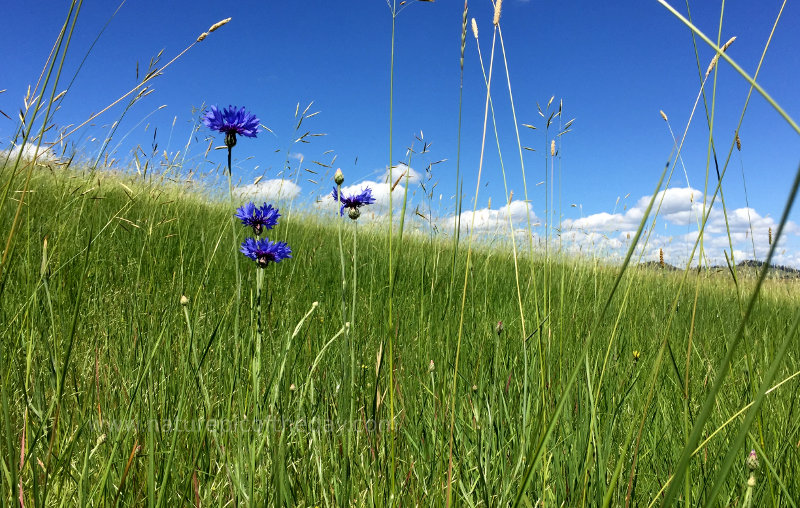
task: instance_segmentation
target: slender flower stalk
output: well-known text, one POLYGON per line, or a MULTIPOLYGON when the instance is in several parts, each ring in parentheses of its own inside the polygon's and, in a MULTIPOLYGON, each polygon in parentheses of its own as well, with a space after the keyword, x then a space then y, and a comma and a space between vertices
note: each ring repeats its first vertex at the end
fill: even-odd
POLYGON ((375 198, 372 197, 372 189, 368 187, 361 189, 360 193, 344 197, 341 187, 345 177, 339 168, 333 177, 336 185, 333 189, 331 196, 340 207, 340 216, 343 216, 345 208, 349 210, 348 215, 354 223, 353 230, 353 280, 352 301, 350 311, 350 321, 346 323, 346 272, 342 238, 342 226, 340 221, 338 226, 339 244, 342 273, 342 319, 345 325, 346 333, 346 342, 349 353, 349 419, 347 423, 347 457, 346 474, 347 482, 346 495, 349 500, 351 485, 351 470, 353 462, 353 431, 352 427, 355 417, 355 345, 351 331, 354 327, 357 290, 357 220, 360 216, 360 208, 375 202, 375 198))
MULTIPOLYGON (((342 226, 341 221, 338 221, 338 238, 341 266, 341 282, 342 286, 341 311, 341 317, 345 332, 345 339, 341 353, 341 359, 344 363, 347 353, 346 348, 350 349, 350 355, 352 359, 352 349, 350 346, 350 328, 346 322, 346 282, 347 282, 345 257, 343 248, 342 231, 342 226)), ((346 486, 345 491, 347 499, 350 499, 351 483, 352 445, 351 429, 352 421, 352 416, 346 426, 346 446, 347 460, 344 465, 345 469, 346 486)), ((341 169, 337 169, 334 178, 336 185, 333 190, 332 195, 333 199, 340 205, 340 217, 343 212, 345 205, 341 190, 341 186, 344 181, 344 176, 341 169)), ((350 384, 350 398, 352 402, 353 397, 352 388, 354 384, 350 384)))
MULTIPOLYGON (((213 131, 217 131, 225 135, 225 144, 227 148, 227 169, 229 188, 229 196, 231 207, 235 206, 234 200, 232 178, 232 149, 236 144, 238 134, 248 137, 256 138, 259 128, 259 119, 253 114, 246 111, 244 107, 238 109, 232 106, 225 108, 221 111, 215 106, 211 106, 209 110, 204 113, 201 119, 204 125, 213 131)), ((234 338, 239 339, 239 317, 241 302, 241 275, 238 256, 234 256, 236 279, 236 309, 234 313, 234 338)), ((231 220, 231 235, 234 251, 238 245, 236 230, 236 215, 231 220)), ((236 346, 234 363, 238 368, 239 362, 239 341, 235 340, 236 346)), ((208 31, 212 31, 218 28, 217 24, 208 31)))
POLYGON ((353 221, 353 269, 352 300, 350 312, 351 316, 347 336, 347 341, 349 346, 350 360, 350 400, 347 441, 348 451, 348 496, 350 495, 351 481, 351 476, 350 472, 354 461, 354 449, 353 436, 355 432, 353 427, 355 418, 355 393, 356 389, 355 376, 355 344, 353 331, 355 323, 355 316, 357 284, 357 216, 353 221))
POLYGON ((255 350, 251 362, 252 390, 252 412, 255 418, 260 396, 260 380, 261 350, 263 333, 262 324, 262 299, 264 280, 264 270, 256 270, 256 338, 254 348, 255 350))
MULTIPOLYGON (((253 421, 260 421, 261 381, 261 365, 263 336, 262 313, 262 296, 264 292, 264 272, 270 263, 276 263, 292 257, 290 247, 284 242, 274 242, 265 237, 257 239, 250 237, 241 242, 240 252, 254 261, 259 269, 256 272, 256 295, 254 304, 256 317, 255 339, 252 344, 250 372, 251 376, 250 409, 248 413, 253 421)), ((270 229, 277 224, 278 210, 267 204, 257 208, 253 203, 249 203, 238 209, 233 218, 239 218, 244 225, 253 227, 255 233, 259 234, 265 228, 270 229)), ((250 500, 254 499, 256 472, 256 460, 260 452, 264 448, 263 442, 259 442, 258 437, 254 435, 249 447, 249 464, 250 468, 249 487, 250 500)), ((281 434, 281 443, 285 437, 281 434)), ((251 303, 251 313, 254 308, 251 303)))

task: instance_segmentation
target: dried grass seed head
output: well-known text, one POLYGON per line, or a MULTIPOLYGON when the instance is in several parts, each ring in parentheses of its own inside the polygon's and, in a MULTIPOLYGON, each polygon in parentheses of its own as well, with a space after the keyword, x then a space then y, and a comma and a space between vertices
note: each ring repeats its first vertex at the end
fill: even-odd
POLYGON ((230 17, 216 23, 209 28, 208 32, 211 33, 218 29, 232 20, 232 18, 230 17))
POLYGON ((719 59, 720 54, 726 52, 727 50, 736 39, 736 36, 732 36, 720 49, 720 53, 715 54, 710 63, 705 74, 704 79, 707 78, 716 65, 719 59))
POLYGON ((502 0, 496 0, 495 3, 494 15, 493 19, 493 23, 496 27, 499 23, 502 6, 502 0))

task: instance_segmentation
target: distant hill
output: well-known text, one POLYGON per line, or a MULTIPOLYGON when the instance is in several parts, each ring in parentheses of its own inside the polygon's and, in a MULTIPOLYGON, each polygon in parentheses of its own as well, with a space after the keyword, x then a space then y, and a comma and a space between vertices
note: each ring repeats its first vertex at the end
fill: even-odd
POLYGON ((675 271, 681 270, 681 269, 672 265, 668 263, 661 264, 657 261, 647 261, 638 265, 644 268, 649 268, 657 270, 670 271, 670 272, 675 271))
MULTIPOLYGON (((760 271, 764 267, 764 262, 759 260, 745 260, 740 262, 736 266, 738 276, 751 277, 757 277, 760 271)), ((781 265, 774 265, 769 268, 768 277, 776 279, 800 279, 800 269, 781 265)), ((662 265, 656 261, 648 261, 637 265, 643 268, 648 269, 671 272, 683 270, 666 262, 662 265)), ((729 274, 729 268, 725 265, 716 265, 709 268, 712 273, 720 273, 729 274)))

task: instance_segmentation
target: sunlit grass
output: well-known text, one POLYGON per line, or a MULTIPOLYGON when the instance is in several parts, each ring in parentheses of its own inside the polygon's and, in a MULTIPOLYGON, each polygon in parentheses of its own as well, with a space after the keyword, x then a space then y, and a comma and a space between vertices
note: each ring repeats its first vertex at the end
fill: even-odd
MULTIPOLYGON (((346 455, 346 429, 354 431, 352 497, 362 504, 388 501, 388 391, 385 357, 379 366, 385 305, 385 239, 367 228, 359 232, 359 279, 352 333, 356 366, 355 421, 347 428, 349 404, 341 405, 350 362, 336 353, 341 336, 341 268, 334 211, 324 219, 299 221, 281 234, 291 244, 296 257, 267 269, 260 392, 262 428, 253 431, 250 361, 255 345, 255 269, 243 269, 242 336, 233 337, 236 271, 229 254, 229 205, 210 203, 180 187, 64 170, 35 170, 26 207, 43 213, 27 214, 2 297, 4 390, 9 409, 3 455, 6 472, 23 439, 26 447, 20 475, 26 499, 125 499, 128 504, 144 503, 153 493, 168 505, 199 496, 203 503, 250 499, 251 491, 258 501, 297 503, 345 503, 340 465, 346 455), (315 301, 320 303, 299 330, 283 360, 289 336, 315 301), (189 333, 180 300, 188 296, 189 333), (251 462, 250 440, 263 444, 251 462), (63 389, 57 419, 50 409, 63 389)), ((529 373, 537 395, 531 396, 529 425, 522 426, 524 373, 512 253, 508 249, 473 252, 455 421, 454 498, 492 505, 514 499, 524 469, 516 465, 520 442, 536 442, 573 366, 583 369, 542 459, 544 476, 529 485, 529 496, 579 503, 602 497, 610 470, 620 458, 629 471, 631 456, 619 449, 620 440, 634 427, 658 346, 658 338, 677 295, 666 366, 658 375, 653 414, 643 427, 633 497, 651 501, 671 474, 676 451, 682 447, 683 366, 690 326, 694 322, 688 392, 695 401, 708 389, 719 356, 740 317, 733 286, 725 276, 702 273, 696 313, 692 309, 694 290, 677 293, 681 275, 649 269, 628 270, 621 283, 630 301, 618 321, 602 320, 592 332, 598 339, 586 357, 579 354, 616 276, 615 269, 587 261, 550 260, 554 280, 565 280, 563 295, 553 292, 555 312, 539 329, 547 358, 544 387, 537 387, 540 372, 529 373), (594 390, 607 352, 603 384, 594 390)), ((395 361, 398 495, 409 502, 443 503, 447 461, 449 377, 453 355, 444 347, 457 328, 446 305, 451 243, 405 240, 404 276, 397 279, 398 320, 395 361)), ((785 289, 791 282, 773 281, 751 319, 745 346, 736 356, 709 422, 714 430, 750 401, 750 384, 758 382, 791 323, 796 296, 785 289), (745 354, 754 355, 752 372, 746 367, 745 354)), ((789 495, 797 491, 796 377, 766 397, 759 443, 789 495)), ((696 471, 711 471, 728 446, 734 424, 716 435, 700 450, 696 471)), ((796 344, 791 346, 775 379, 776 383, 798 372, 796 344)), ((743 470, 727 479, 729 496, 742 496, 746 478, 743 470)), ((542 261, 517 260, 527 273, 542 274, 542 261)), ((525 280, 523 299, 535 298, 534 280, 525 280)), ((623 481, 611 496, 622 503, 628 487, 623 481)), ((692 485, 698 497, 707 486, 701 474, 692 485)), ((343 228, 346 258, 354 229, 343 228)), ((4 495, 10 500, 8 476, 4 477, 4 495)), ((455 258, 463 270, 464 253, 455 258)))
MULTIPOLYGON (((293 505, 644 506, 664 503, 793 506, 800 495, 800 419, 797 414, 800 350, 797 344, 797 279, 768 279, 766 271, 685 266, 675 272, 638 263, 660 207, 658 192, 668 184, 682 145, 678 138, 622 265, 604 262, 605 251, 568 256, 561 248, 555 202, 557 143, 551 138, 561 114, 551 98, 542 112, 548 197, 542 246, 528 221, 526 235, 478 235, 457 217, 454 230, 427 236, 408 232, 406 201, 388 206, 394 220, 358 224, 342 216, 333 200, 305 211, 295 203, 276 204, 287 212, 270 235, 291 245, 293 258, 261 269, 236 251, 248 232, 231 219, 240 201, 229 178, 229 194, 171 180, 174 174, 192 175, 197 169, 172 162, 162 171, 114 172, 103 169, 101 153, 84 166, 73 162, 36 164, 23 157, 0 159, 3 256, 0 262, 0 360, 3 364, 0 433, 0 497, 4 505, 293 505), (760 468, 745 467, 753 448, 760 468)), ((42 144, 55 95, 27 103, 17 139, 42 144)), ((70 11, 38 98, 55 89, 69 34, 79 11, 70 11)), ((496 126, 492 105, 506 95, 491 79, 496 47, 493 41, 484 72, 486 91, 484 132, 496 126)), ((493 35, 502 52, 509 101, 514 102, 497 7, 493 35)), ((461 187, 466 175, 458 170, 456 213, 464 207, 461 187)), ((393 31, 405 3, 389 3, 393 31)), ((462 65, 466 43, 467 9, 462 18, 462 65)), ((557 138, 570 129, 571 121, 558 126, 557 138)), ((517 146, 525 182, 522 140, 517 146)), ((707 71, 697 96, 704 99, 707 71)), ((480 176, 472 204, 477 210, 480 176)))

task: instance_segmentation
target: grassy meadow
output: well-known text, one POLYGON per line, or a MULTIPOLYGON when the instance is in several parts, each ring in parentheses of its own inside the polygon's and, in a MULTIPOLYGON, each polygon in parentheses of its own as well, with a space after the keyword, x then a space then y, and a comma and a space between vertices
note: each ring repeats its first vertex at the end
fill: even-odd
MULTIPOLYGON (((112 171, 97 163, 41 163, 5 156, 0 161, 0 228, 3 250, 0 268, 0 403, 0 506, 769 506, 795 506, 800 498, 800 359, 797 281, 700 269, 670 271, 637 265, 636 242, 644 242, 658 207, 656 194, 623 263, 609 264, 596 257, 575 257, 523 241, 488 244, 450 231, 432 235, 409 233, 395 210, 392 222, 372 223, 339 218, 337 204, 321 212, 278 203, 282 216, 268 237, 290 244, 293 257, 260 269, 237 249, 252 232, 231 219, 242 199, 215 196, 171 176, 194 170, 178 167, 144 176, 133 171, 112 171)), ((28 108, 31 120, 20 125, 19 139, 34 144, 45 142, 49 108, 28 108)))

